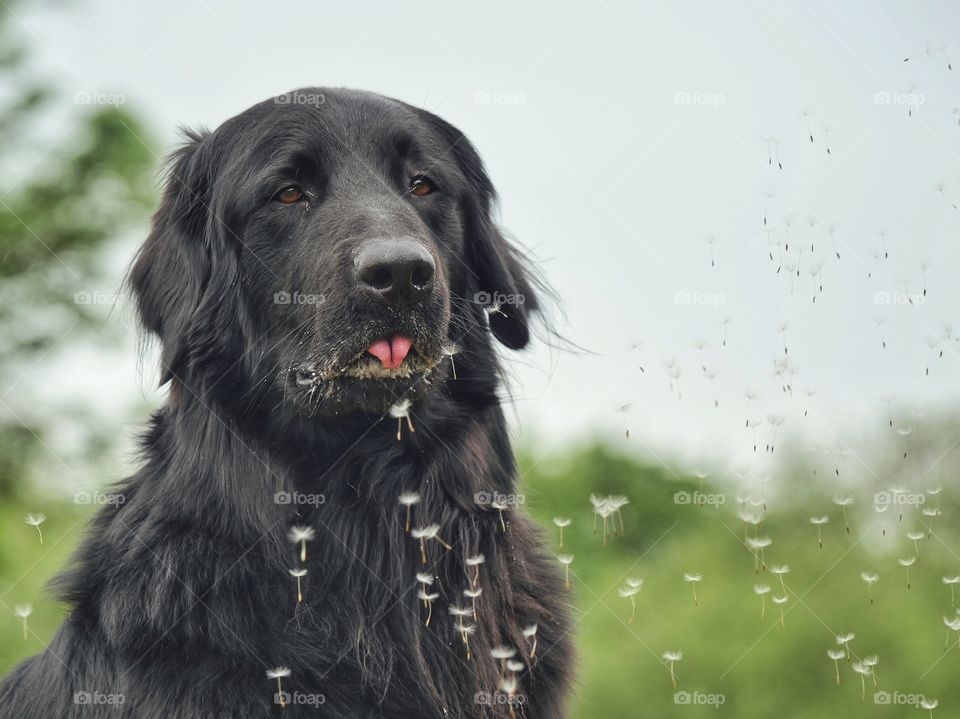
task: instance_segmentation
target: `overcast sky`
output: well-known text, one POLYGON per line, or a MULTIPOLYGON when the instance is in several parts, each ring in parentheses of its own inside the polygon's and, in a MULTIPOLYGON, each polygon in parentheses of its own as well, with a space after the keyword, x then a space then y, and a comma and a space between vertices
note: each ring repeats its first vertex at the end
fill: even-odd
MULTIPOLYGON (((67 8, 19 12, 34 41, 36 71, 63 88, 62 116, 74 116, 79 101, 120 94, 169 150, 179 125, 212 126, 268 96, 306 85, 348 86, 380 92, 435 111, 463 129, 479 149, 501 194, 502 224, 539 258, 564 304, 563 334, 594 353, 585 357, 541 348, 524 355, 514 377, 518 431, 547 451, 572 435, 603 434, 690 466, 713 457, 754 462, 743 387, 755 387, 760 396, 749 408, 762 443, 769 429, 768 413, 785 417, 781 433, 797 432, 823 447, 837 448, 849 429, 886 424, 885 397, 895 394, 906 411, 931 413, 937 407, 953 408, 958 396, 958 342, 939 338, 960 307, 958 235, 960 194, 960 65, 948 70, 960 8, 955 2, 684 2, 482 3, 246 3, 205 0, 145 4, 86 0, 67 8), (795 374, 793 398, 781 392, 773 361, 785 359, 784 335, 795 374)), ((140 390, 134 359, 99 370, 89 356, 80 367, 121 399, 140 390)), ((130 259, 139 238, 132 238, 117 251, 118 273, 130 259)))

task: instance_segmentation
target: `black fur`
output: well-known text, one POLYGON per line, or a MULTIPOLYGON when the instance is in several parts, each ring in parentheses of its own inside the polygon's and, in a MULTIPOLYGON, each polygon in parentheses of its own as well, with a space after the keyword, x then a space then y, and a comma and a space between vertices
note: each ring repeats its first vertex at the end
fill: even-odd
POLYGON ((459 131, 430 113, 377 95, 343 90, 308 89, 259 104, 209 133, 193 133, 173 158, 163 201, 130 275, 143 325, 161 341, 163 381, 169 382, 168 402, 155 415, 143 443, 144 467, 117 487, 126 502, 100 510, 70 568, 54 584, 71 611, 45 652, 22 663, 0 685, 0 718, 127 717, 146 719, 229 717, 511 717, 561 719, 572 670, 568 601, 554 557, 540 545, 535 525, 512 505, 501 514, 476 495, 515 493, 516 468, 499 399, 500 372, 491 337, 516 350, 528 344, 530 315, 538 308, 529 271, 490 219, 494 191, 476 152, 459 131), (351 256, 365 238, 412 236, 438 260, 436 289, 427 301, 405 311, 375 306, 356 293, 351 256), (429 366, 411 378, 359 379, 338 377, 336 371, 381 336, 403 331, 429 366), (447 605, 470 603, 461 594, 473 573, 464 557, 484 553, 470 661, 447 605), (406 533, 401 491, 418 491, 423 501, 413 507, 414 526, 435 523, 452 550, 428 542, 429 566, 422 566, 419 543, 406 533), (526 666, 519 674, 519 699, 512 704, 496 693, 502 665, 488 653, 496 645, 515 647, 526 666), (311 524, 317 536, 308 546, 303 604, 288 569, 299 565, 298 549, 285 536, 292 524, 311 524), (427 570, 437 576, 432 622, 417 598, 415 572, 427 570), (280 664, 292 669, 282 688, 301 703, 278 704, 266 670, 280 664), (402 396, 412 399, 412 434, 386 412, 402 396), (305 190, 305 200, 289 206, 274 202, 276 191, 294 182, 305 190), (406 191, 411 177, 429 175, 439 189, 425 198, 406 191), (323 295, 311 304, 275 302, 282 292, 323 295), (536 659, 521 629, 538 624, 536 659), (440 351, 451 340, 462 348, 451 363, 440 351), (498 296, 507 302, 491 313, 483 304, 498 296), (324 495, 317 507, 301 501, 308 495, 324 495))

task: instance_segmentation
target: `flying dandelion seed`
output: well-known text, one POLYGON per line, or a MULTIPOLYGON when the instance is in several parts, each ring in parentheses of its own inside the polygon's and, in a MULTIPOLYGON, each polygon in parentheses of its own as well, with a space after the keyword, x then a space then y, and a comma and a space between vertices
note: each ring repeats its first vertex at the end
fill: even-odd
POLYGON ((749 415, 751 403, 760 397, 759 393, 754 389, 750 387, 744 389, 743 393, 746 399, 745 420, 745 427, 749 428, 749 415))
POLYGON ((929 711, 929 715, 930 719, 934 718, 933 717, 933 711, 938 705, 938 700, 934 699, 927 699, 925 698, 920 701, 920 706, 921 708, 929 711))
MULTIPOLYGON (((434 583, 435 579, 433 575, 425 572, 416 572, 416 582, 422 586, 420 588, 425 594, 429 586, 434 583)), ((424 601, 424 608, 427 608, 426 601, 424 601)))
POLYGON ((822 277, 823 261, 819 261, 808 266, 808 272, 817 288, 812 297, 812 303, 816 304, 817 297, 823 290, 822 277))
POLYGON ((288 532, 288 540, 294 544, 300 544, 300 562, 306 562, 307 554, 306 543, 315 539, 315 531, 312 527, 306 526, 292 526, 288 532))
POLYGON ((678 680, 675 671, 675 664, 683 659, 683 651, 667 651, 662 654, 662 658, 669 668, 672 685, 675 690, 678 688, 678 680))
POLYGON ((811 517, 809 522, 817 527, 817 533, 818 544, 821 550, 823 546, 822 539, 822 526, 827 524, 829 521, 829 517, 825 516, 811 517))
POLYGON ((849 646, 850 642, 857 636, 852 632, 851 633, 841 634, 835 637, 836 644, 839 646, 843 646, 847 653, 848 661, 852 653, 849 646))
POLYGON ((405 532, 409 533, 411 525, 411 511, 413 506, 421 502, 421 495, 416 492, 402 492, 398 499, 399 503, 405 510, 406 519, 405 524, 405 532))
POLYGON ((393 405, 389 409, 390 416, 397 419, 397 440, 401 441, 402 424, 405 419, 411 433, 415 431, 410 414, 412 404, 409 399, 403 399, 393 405))
POLYGON ((758 574, 761 570, 766 571, 766 567, 764 553, 765 549, 772 545, 772 540, 768 537, 755 537, 747 539, 747 546, 754 554, 754 572, 758 574))
POLYGON ((785 627, 785 622, 784 611, 783 607, 788 600, 788 596, 776 596, 772 597, 774 604, 778 606, 779 610, 779 621, 780 625, 785 627))
POLYGON ((775 199, 776 195, 772 192, 769 191, 765 193, 765 198, 763 214, 763 226, 766 227, 768 223, 768 218, 770 203, 775 199))
POLYGON ((948 617, 944 616, 943 619, 945 625, 948 629, 946 640, 945 639, 944 652, 948 649, 950 638, 950 632, 952 631, 958 635, 958 646, 960 646, 960 616, 956 617, 952 619, 948 617))
POLYGON ((626 581, 626 585, 618 589, 618 595, 622 598, 629 598, 631 603, 631 614, 628 620, 628 624, 632 623, 634 619, 636 610, 636 605, 635 596, 641 591, 643 580, 639 579, 629 578, 626 581))
POLYGON ((778 578, 780 582, 783 595, 788 595, 788 593, 783 577, 791 571, 789 565, 777 565, 772 567, 771 565, 770 572, 778 578))
POLYGON ((800 117, 805 121, 811 145, 814 143, 814 137, 809 117, 810 112, 808 108, 804 108, 799 111, 800 117))
POLYGON ((943 584, 949 587, 951 599, 951 606, 956 608, 955 593, 955 589, 956 585, 960 584, 960 576, 945 576, 941 578, 943 584))
POLYGON ((627 415, 632 407, 631 403, 621 405, 617 408, 617 412, 621 417, 623 422, 625 438, 630 439, 630 430, 627 415))
POLYGON ((840 682, 839 661, 846 658, 846 651, 842 650, 835 650, 831 649, 827 650, 827 654, 830 659, 834 661, 835 665, 836 681, 837 686, 839 686, 840 682))
POLYGON ((531 642, 531 646, 529 656, 530 660, 535 659, 538 639, 537 638, 538 624, 532 624, 522 628, 522 636, 531 642))
POLYGON ((308 574, 308 570, 304 568, 292 568, 288 570, 291 576, 296 577, 297 589, 297 600, 298 604, 303 602, 302 582, 302 578, 308 574))
POLYGON ((911 557, 898 559, 898 563, 905 568, 906 572, 906 578, 907 586, 908 590, 911 589, 910 572, 910 568, 917 560, 917 556, 911 557))
POLYGON ((936 498, 937 503, 936 508, 938 511, 941 509, 940 502, 940 494, 942 493, 943 489, 942 485, 938 485, 931 489, 927 489, 926 493, 936 498))
POLYGON ((923 259, 920 266, 923 285, 922 291, 922 295, 924 298, 927 297, 927 271, 930 269, 931 265, 930 261, 926 259, 923 259))
POLYGON ((697 595, 696 586, 703 578, 703 574, 696 574, 684 573, 683 577, 683 581, 691 584, 693 590, 693 594, 695 606, 699 604, 697 595))
POLYGON ((268 679, 277 681, 277 698, 282 708, 286 708, 285 696, 282 687, 282 679, 291 676, 291 670, 286 667, 278 667, 276 668, 267 670, 266 675, 268 679))
POLYGON ((553 517, 553 523, 560 529, 559 549, 563 550, 564 546, 563 532, 566 527, 570 526, 571 522, 571 519, 562 517, 553 517))
POLYGON ((42 513, 30 513, 25 516, 24 520, 26 524, 35 527, 38 533, 41 546, 43 543, 43 537, 39 526, 48 518, 42 513))
POLYGON ((725 347, 727 346, 728 327, 731 322, 732 322, 732 318, 726 316, 721 323, 723 328, 722 341, 722 346, 725 347))
POLYGON ((429 592, 424 588, 418 590, 416 596, 427 610, 427 616, 425 622, 425 627, 429 627, 432 617, 432 608, 433 602, 439 598, 439 593, 433 593, 429 592))
POLYGON ((719 408, 719 400, 715 385, 715 380, 719 373, 719 369, 712 366, 704 369, 704 374, 710 383, 711 387, 711 391, 714 396, 713 404, 715 408, 719 408))
POLYGON ((413 539, 419 540, 420 543, 422 564, 426 564, 427 560, 426 543, 431 540, 436 541, 449 551, 453 548, 438 536, 440 526, 435 524, 424 527, 411 529, 410 534, 413 539))
POLYGON ((926 338, 925 343, 927 345, 929 352, 928 352, 925 370, 925 376, 929 377, 933 357, 937 354, 938 350, 939 342, 937 338, 931 336, 926 338))
POLYGON ((768 154, 768 165, 772 166, 773 162, 772 141, 772 136, 761 136, 761 140, 765 142, 768 154))
POLYGON ((853 662, 852 667, 854 671, 860 676, 861 682, 861 700, 865 700, 866 683, 866 677, 871 676, 872 672, 871 668, 862 662, 856 661, 858 662, 853 662))
POLYGON ((874 686, 877 686, 877 676, 875 668, 879 663, 879 657, 876 655, 871 655, 863 658, 862 663, 871 670, 870 675, 873 680, 874 686))
POLYGON ((832 129, 828 126, 824 125, 822 128, 823 133, 826 152, 828 155, 832 154, 831 152, 829 136, 832 129))
POLYGON ((450 359, 452 375, 454 381, 458 379, 454 360, 454 356, 462 351, 460 346, 452 342, 442 344, 441 349, 441 355, 450 359))
POLYGON ((756 453, 758 446, 756 436, 756 429, 762 425, 762 420, 758 419, 747 419, 747 428, 751 430, 752 436, 753 452, 756 453))
POLYGON ((906 537, 914 543, 916 556, 919 560, 920 555, 919 548, 919 541, 927 538, 927 533, 920 531, 910 531, 912 532, 907 532, 906 537))
POLYGON ((497 646, 490 649, 490 656, 501 662, 501 678, 506 675, 507 669, 506 662, 514 657, 517 653, 515 649, 503 646, 497 646))
POLYGON ((847 506, 851 506, 854 502, 853 496, 847 496, 843 497, 839 496, 834 496, 832 501, 835 505, 840 506, 846 531, 849 535, 850 531, 846 509, 847 506))
POLYGON ((935 185, 935 189, 942 198, 946 202, 951 205, 952 208, 956 210, 959 209, 957 204, 948 199, 945 193, 945 181, 940 181, 935 185))
POLYGON ((886 322, 886 317, 874 317, 873 320, 874 325, 876 326, 881 337, 881 345, 883 349, 886 349, 887 347, 886 335, 883 329, 886 322))
POLYGON ((753 589, 754 593, 760 597, 761 601, 761 618, 765 618, 765 597, 771 590, 770 586, 758 584, 759 585, 754 585, 753 589))
POLYGON ((709 247, 711 268, 716 266, 715 259, 714 247, 715 243, 715 237, 711 235, 704 239, 706 243, 709 247))
POLYGON ((896 486, 891 486, 889 490, 893 503, 900 507, 898 518, 898 522, 902 522, 903 518, 903 504, 898 499, 899 496, 906 494, 906 489, 896 486))
POLYGON ((773 141, 774 149, 774 155, 779 169, 782 171, 783 167, 779 151, 781 142, 782 142, 781 138, 774 137, 770 139, 773 141))
POLYGON ((32 605, 28 604, 14 606, 14 613, 18 618, 22 620, 23 632, 23 638, 25 641, 28 637, 28 619, 33 611, 32 605))
POLYGON ((469 637, 473 635, 476 631, 476 624, 465 624, 462 619, 456 622, 454 626, 455 631, 459 632, 466 649, 466 658, 469 662, 472 658, 472 654, 469 642, 469 637))
POLYGON ((565 576, 565 584, 566 588, 570 589, 570 579, 569 568, 573 561, 574 557, 573 555, 562 554, 557 556, 557 560, 564 566, 565 576))
POLYGON ((465 563, 468 568, 473 566, 474 570, 474 574, 471 581, 472 581, 473 586, 477 586, 479 582, 480 565, 485 564, 485 556, 482 554, 477 554, 466 558, 465 563))
POLYGON ((879 577, 876 573, 862 572, 860 576, 863 581, 867 584, 869 604, 874 605, 874 599, 872 593, 872 585, 879 581, 879 577))
POLYGON ((926 507, 921 510, 921 515, 927 518, 931 521, 927 527, 927 536, 928 538, 934 534, 934 523, 937 517, 942 515, 942 511, 934 507, 926 507))

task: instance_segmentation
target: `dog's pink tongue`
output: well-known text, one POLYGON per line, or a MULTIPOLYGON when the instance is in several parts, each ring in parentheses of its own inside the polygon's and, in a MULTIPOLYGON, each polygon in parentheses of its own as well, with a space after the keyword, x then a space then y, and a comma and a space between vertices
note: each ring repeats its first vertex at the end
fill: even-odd
POLYGON ((400 335, 394 335, 390 340, 384 339, 377 340, 368 348, 368 352, 378 358, 381 362, 383 366, 389 369, 395 369, 399 367, 409 352, 412 345, 409 339, 400 335))

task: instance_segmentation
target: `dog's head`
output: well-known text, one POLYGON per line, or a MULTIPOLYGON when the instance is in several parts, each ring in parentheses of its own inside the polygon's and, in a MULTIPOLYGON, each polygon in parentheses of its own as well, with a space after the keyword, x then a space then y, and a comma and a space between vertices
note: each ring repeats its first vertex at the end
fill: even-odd
POLYGON ((189 134, 187 144, 173 156, 163 201, 130 275, 143 324, 162 342, 163 381, 176 379, 192 393, 221 384, 229 392, 280 397, 283 405, 301 414, 383 411, 402 397, 420 397, 450 374, 450 353, 489 346, 488 333, 510 348, 523 348, 529 340, 528 314, 536 310, 536 300, 521 260, 490 219, 495 192, 474 148, 457 129, 428 112, 376 95, 345 90, 305 89, 258 104, 209 133, 189 134))

